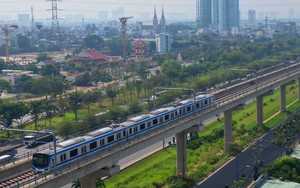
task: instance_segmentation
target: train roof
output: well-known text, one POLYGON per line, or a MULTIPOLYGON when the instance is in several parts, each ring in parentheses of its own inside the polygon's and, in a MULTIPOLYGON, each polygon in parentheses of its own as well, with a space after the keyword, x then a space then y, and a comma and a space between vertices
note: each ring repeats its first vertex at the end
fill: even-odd
POLYGON ((185 105, 189 103, 193 102, 193 99, 189 99, 181 101, 177 104, 181 105, 185 105))
POLYGON ((214 95, 208 94, 203 94, 196 96, 196 100, 200 100, 200 99, 212 97, 214 95))
POLYGON ((83 137, 75 137, 77 138, 73 138, 59 143, 56 145, 59 147, 65 148, 76 144, 82 142, 86 141, 87 140, 83 137))
POLYGON ((169 111, 174 109, 174 107, 165 107, 167 108, 162 108, 149 112, 149 114, 156 115, 169 111))
POLYGON ((90 132, 85 135, 86 136, 96 137, 104 134, 113 130, 113 129, 109 127, 104 127, 106 128, 103 128, 90 132))
POLYGON ((128 119, 128 121, 136 122, 141 121, 145 119, 149 118, 149 115, 144 114, 142 115, 141 115, 128 119))

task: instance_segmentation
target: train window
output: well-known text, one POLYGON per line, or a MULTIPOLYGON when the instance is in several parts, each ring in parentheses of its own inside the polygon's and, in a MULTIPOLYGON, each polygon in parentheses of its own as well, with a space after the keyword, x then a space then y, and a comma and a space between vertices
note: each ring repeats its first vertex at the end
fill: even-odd
POLYGON ((171 113, 171 118, 174 118, 174 113, 171 113))
POLYGON ((151 127, 151 122, 147 122, 147 127, 151 127))
POLYGON ((178 112, 176 110, 175 112, 175 116, 178 116, 178 112))
POLYGON ((75 149, 70 151, 70 158, 75 157, 77 154, 78 156, 78 149, 77 148, 75 149))
POLYGON ((90 150, 95 149, 97 146, 97 142, 92 142, 94 143, 90 143, 90 150))
POLYGON ((208 101, 206 99, 204 103, 206 106, 208 103, 208 101))
POLYGON ((132 129, 130 127, 129 132, 129 134, 132 134, 132 129))
POLYGON ((85 153, 86 151, 86 146, 82 146, 84 147, 81 147, 81 153, 85 153))
POLYGON ((181 115, 182 114, 182 110, 180 110, 179 114, 181 115))
POLYGON ((153 121, 153 125, 156 125, 158 123, 158 119, 154 119, 153 121))
POLYGON ((114 135, 112 135, 107 138, 108 142, 109 143, 114 141, 114 135))
POLYGON ((126 131, 123 131, 123 137, 126 137, 126 131))
POLYGON ((168 113, 166 116, 165 114, 165 120, 168 120, 170 116, 169 115, 168 113))
POLYGON ((117 139, 120 139, 121 137, 121 133, 118 133, 117 135, 117 139))
POLYGON ((160 116, 159 121, 159 122, 163 122, 164 121, 162 116, 161 118, 160 116))
POLYGON ((61 162, 66 160, 66 154, 65 153, 60 155, 60 160, 61 162))
POLYGON ((138 132, 138 127, 136 127, 138 126, 134 127, 134 133, 138 132))
POLYGON ((145 124, 141 124, 140 126, 140 130, 146 129, 145 128, 145 124))
POLYGON ((190 105, 188 108, 187 106, 187 111, 188 113, 191 109, 190 105))
POLYGON ((100 146, 103 146, 104 144, 104 139, 101 139, 100 142, 100 146))
POLYGON ((196 105, 196 108, 199 108, 200 104, 198 102, 196 105))

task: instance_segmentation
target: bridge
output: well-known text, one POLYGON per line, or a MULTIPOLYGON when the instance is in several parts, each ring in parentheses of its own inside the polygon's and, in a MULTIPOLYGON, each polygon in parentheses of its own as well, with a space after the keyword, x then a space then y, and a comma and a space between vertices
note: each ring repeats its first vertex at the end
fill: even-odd
MULTIPOLYGON (((263 125, 263 97, 272 94, 276 88, 280 88, 281 95, 280 106, 280 111, 286 111, 286 86, 297 81, 300 83, 300 63, 289 63, 270 72, 254 76, 256 77, 211 93, 215 95, 215 105, 201 112, 195 112, 183 117, 174 123, 169 123, 124 142, 116 144, 104 151, 100 151, 91 155, 87 156, 82 159, 69 163, 61 167, 57 168, 55 172, 36 175, 27 181, 20 183, 20 186, 31 187, 60 187, 69 183, 76 179, 80 179, 83 187, 95 187, 96 178, 112 175, 120 171, 118 164, 119 160, 140 150, 154 144, 159 140, 175 135, 176 137, 177 159, 177 174, 184 176, 187 171, 187 145, 186 134, 200 131, 204 129, 203 122, 219 114, 224 113, 224 149, 226 152, 231 150, 233 141, 232 134, 232 112, 244 108, 247 101, 256 99, 257 103, 256 111, 257 116, 256 120, 257 126, 263 125)), ((15 165, 14 168, 0 168, 0 177, 7 177, 11 174, 16 173, 17 169, 30 167, 31 161, 26 161, 19 165, 15 165)), ((299 88, 299 96, 300 94, 300 86, 299 88)))

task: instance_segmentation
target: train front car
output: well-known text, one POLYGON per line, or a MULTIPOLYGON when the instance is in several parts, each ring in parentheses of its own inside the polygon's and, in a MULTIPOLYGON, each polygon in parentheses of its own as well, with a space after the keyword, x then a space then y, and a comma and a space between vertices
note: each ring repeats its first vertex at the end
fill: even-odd
POLYGON ((32 167, 35 171, 37 173, 43 172, 49 170, 50 164, 50 158, 49 154, 45 153, 34 153, 32 159, 32 167))

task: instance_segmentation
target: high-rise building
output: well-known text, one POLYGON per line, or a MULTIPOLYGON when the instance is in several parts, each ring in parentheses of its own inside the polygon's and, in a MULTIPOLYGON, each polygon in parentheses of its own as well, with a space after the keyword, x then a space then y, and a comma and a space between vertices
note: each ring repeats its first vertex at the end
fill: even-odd
POLYGON ((254 10, 248 10, 248 24, 251 25, 255 25, 256 23, 256 11, 254 10))
POLYGON ((240 0, 219 0, 218 7, 219 5, 219 32, 223 33, 227 33, 231 32, 232 29, 236 30, 239 28, 240 24, 239 2, 239 1, 240 0))
POLYGON ((162 54, 170 52, 171 48, 171 38, 169 34, 164 33, 160 33, 155 35, 156 39, 156 51, 159 53, 164 53, 162 54))
POLYGON ((218 26, 219 24, 219 0, 212 0, 212 6, 211 4, 212 8, 212 23, 214 26, 218 26))
POLYGON ((197 0, 196 3, 196 19, 198 26, 203 28, 208 27, 211 25, 212 21, 212 4, 211 0, 197 0))

